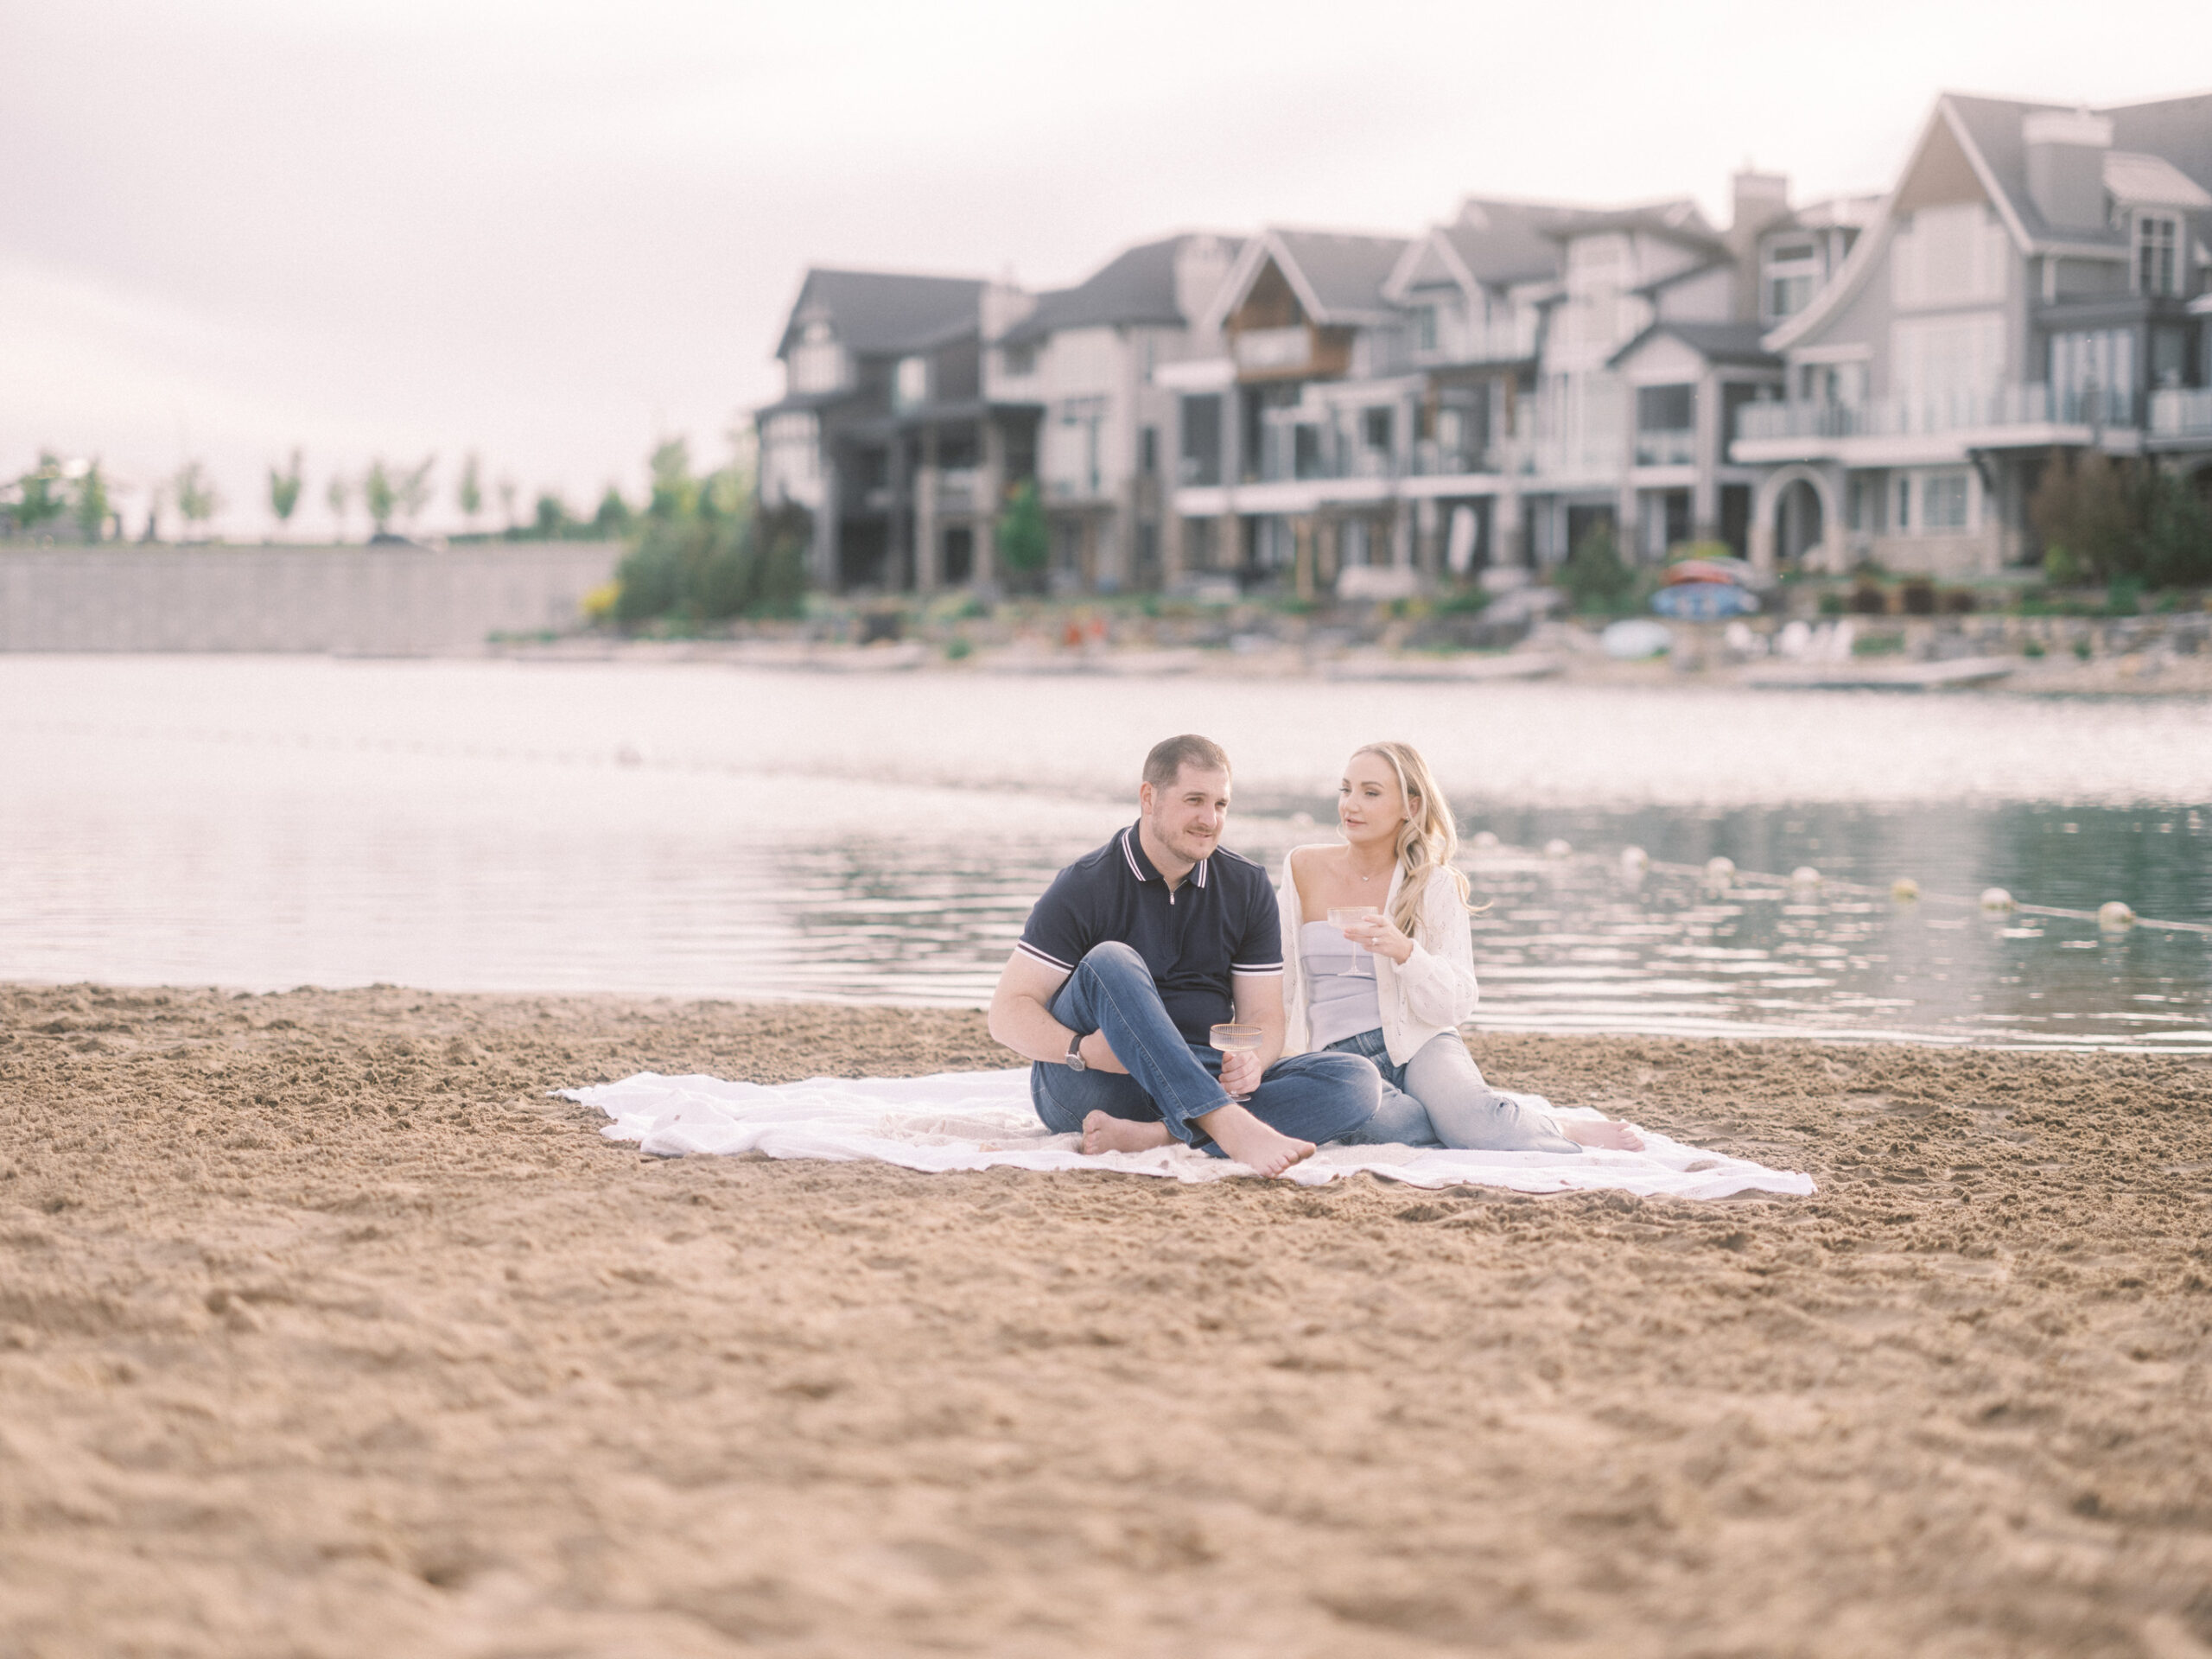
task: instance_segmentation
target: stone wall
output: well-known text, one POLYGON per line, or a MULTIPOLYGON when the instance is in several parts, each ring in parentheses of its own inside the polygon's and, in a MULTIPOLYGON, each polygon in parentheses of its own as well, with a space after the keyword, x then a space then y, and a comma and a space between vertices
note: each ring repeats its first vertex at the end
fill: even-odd
POLYGON ((322 652, 395 656, 452 656, 481 653, 490 635, 571 631, 581 622, 584 595, 612 579, 623 549, 612 543, 489 543, 443 550, 410 546, 16 547, 0 544, 0 651, 322 652))

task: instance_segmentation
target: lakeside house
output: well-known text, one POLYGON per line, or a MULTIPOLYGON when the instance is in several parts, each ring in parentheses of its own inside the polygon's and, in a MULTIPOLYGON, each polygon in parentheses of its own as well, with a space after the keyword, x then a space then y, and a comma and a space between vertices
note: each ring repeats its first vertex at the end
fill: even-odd
POLYGON ((2040 557, 2026 507, 2045 468, 2071 452, 2149 457, 2212 485, 2212 94, 2094 110, 1948 93, 1939 99, 1898 179, 1834 280, 1763 342, 1787 366, 1787 399, 1741 410, 1731 459, 1760 472, 1752 553, 1759 563, 1807 556, 1838 571, 1870 558, 1890 569, 1948 575, 1994 572, 2040 557))
POLYGON ((1785 177, 1748 170, 1735 175, 1726 228, 1685 199, 1608 209, 1470 196, 1452 219, 1413 236, 1291 227, 1172 237, 1126 250, 1075 287, 1035 294, 978 279, 810 270, 780 341, 786 396, 759 412, 764 493, 814 514, 816 580, 826 587, 923 591, 996 580, 990 530, 1008 487, 1033 478, 1047 506, 1055 591, 1100 592, 1217 582, 1387 598, 1452 576, 1553 566, 1602 524, 1628 556, 1652 563, 1687 540, 1719 541, 1758 563, 1987 573, 2041 556, 2025 512, 2041 468, 2068 450, 2152 456, 2212 484, 2212 95, 2096 111, 1944 94, 1890 194, 1790 205, 1785 177))

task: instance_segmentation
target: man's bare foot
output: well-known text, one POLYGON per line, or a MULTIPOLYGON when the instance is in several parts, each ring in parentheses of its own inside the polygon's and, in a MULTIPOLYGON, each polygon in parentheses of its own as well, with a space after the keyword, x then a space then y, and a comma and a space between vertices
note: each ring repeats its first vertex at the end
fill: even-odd
POLYGON ((1203 1127, 1229 1157, 1268 1177, 1279 1176, 1297 1163, 1314 1154, 1314 1144, 1285 1135, 1257 1118, 1243 1106, 1231 1103, 1193 1120, 1203 1127))
POLYGON ((1174 1139, 1162 1122, 1145 1122, 1120 1118, 1097 1109, 1087 1115, 1083 1123, 1081 1152, 1093 1155, 1110 1152, 1141 1152, 1168 1146, 1174 1139))
POLYGON ((1605 1149, 1639 1151, 1643 1149, 1644 1142, 1640 1134, 1628 1124, 1611 1120, 1565 1120, 1560 1127, 1564 1137, 1580 1145, 1605 1149))

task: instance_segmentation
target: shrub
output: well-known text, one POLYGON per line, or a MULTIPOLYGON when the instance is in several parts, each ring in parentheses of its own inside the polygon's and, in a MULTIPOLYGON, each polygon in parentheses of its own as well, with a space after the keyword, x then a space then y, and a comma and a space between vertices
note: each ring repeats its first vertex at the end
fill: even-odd
POLYGON ((1024 480, 1008 492, 1005 506, 995 526, 995 544, 1001 564, 1019 586, 1033 587, 1045 568, 1049 552, 1049 528, 1034 480, 1024 480))
POLYGON ((1555 582, 1570 595, 1575 611, 1585 613, 1616 613, 1628 607, 1638 586, 1637 573, 1620 558, 1611 524, 1601 520, 1586 531, 1560 569, 1555 582))

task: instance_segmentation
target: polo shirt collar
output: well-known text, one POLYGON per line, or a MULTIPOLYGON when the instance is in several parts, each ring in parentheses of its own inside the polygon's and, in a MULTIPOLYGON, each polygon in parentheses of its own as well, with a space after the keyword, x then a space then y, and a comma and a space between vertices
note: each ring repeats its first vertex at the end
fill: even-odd
MULTIPOLYGON (((1120 842, 1128 868, 1140 882, 1164 880, 1145 852, 1136 825, 1132 825, 1121 832, 1120 842)), ((1198 887, 1204 888, 1207 886, 1211 855, 1195 864, 1186 879, 1198 887)))

